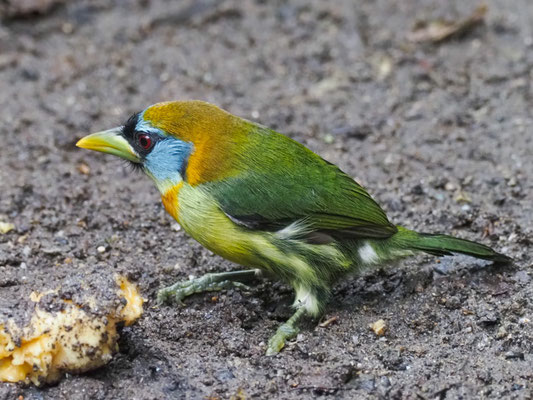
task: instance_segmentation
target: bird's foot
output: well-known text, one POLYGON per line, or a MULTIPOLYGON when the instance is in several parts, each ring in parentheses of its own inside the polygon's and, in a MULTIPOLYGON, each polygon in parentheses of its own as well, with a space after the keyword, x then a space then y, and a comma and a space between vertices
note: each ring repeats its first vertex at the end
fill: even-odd
POLYGON ((302 306, 296 311, 290 319, 279 327, 274 335, 269 339, 266 354, 268 356, 272 356, 280 352, 285 345, 287 341, 296 337, 299 332, 299 328, 297 326, 301 318, 305 315, 306 311, 302 306))
POLYGON ((237 288, 246 290, 250 288, 241 281, 249 281, 254 279, 257 275, 256 270, 245 270, 241 271, 235 271, 223 273, 209 273, 199 278, 191 279, 187 281, 180 281, 168 287, 160 289, 156 297, 160 303, 168 303, 175 302, 182 305, 183 299, 193 294, 209 291, 218 291, 233 288, 237 288))

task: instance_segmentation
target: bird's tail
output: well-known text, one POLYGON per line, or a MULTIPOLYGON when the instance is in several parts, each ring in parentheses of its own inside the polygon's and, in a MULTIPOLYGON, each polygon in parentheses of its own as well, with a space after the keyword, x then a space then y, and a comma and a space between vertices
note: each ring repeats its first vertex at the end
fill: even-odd
POLYGON ((474 257, 499 263, 508 263, 513 262, 511 258, 503 254, 497 252, 485 245, 471 241, 441 234, 434 234, 420 233, 398 226, 398 232, 389 239, 397 250, 402 251, 420 251, 438 256, 451 255, 454 253, 459 253, 474 257))

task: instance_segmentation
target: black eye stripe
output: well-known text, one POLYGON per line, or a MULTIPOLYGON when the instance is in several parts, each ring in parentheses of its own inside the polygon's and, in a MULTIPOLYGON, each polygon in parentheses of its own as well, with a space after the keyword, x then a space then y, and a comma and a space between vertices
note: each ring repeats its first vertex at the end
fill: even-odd
POLYGON ((131 142, 134 139, 135 135, 135 129, 138 122, 139 114, 141 113, 135 113, 130 117, 124 125, 122 129, 122 134, 125 138, 131 142))

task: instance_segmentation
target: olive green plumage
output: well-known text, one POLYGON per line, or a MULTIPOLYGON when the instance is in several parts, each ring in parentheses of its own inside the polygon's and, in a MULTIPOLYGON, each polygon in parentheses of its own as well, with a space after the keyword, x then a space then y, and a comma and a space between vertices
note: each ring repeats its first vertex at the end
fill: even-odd
POLYGON ((247 140, 242 143, 242 151, 237 154, 233 160, 235 168, 242 172, 235 176, 207 184, 208 189, 227 214, 248 222, 258 228, 280 229, 297 220, 305 219, 312 231, 327 231, 353 237, 389 237, 397 230, 388 220, 384 212, 365 190, 351 178, 340 170, 297 142, 272 130, 250 123, 247 140))
MULTIPOLYGON (((297 332, 296 323, 305 314, 316 316, 321 312, 331 295, 331 288, 341 277, 421 251, 438 256, 460 253, 497 262, 509 262, 509 258, 484 245, 446 235, 417 233, 391 223, 382 209, 361 186, 338 168, 295 141, 270 129, 232 115, 208 103, 194 101, 161 103, 150 107, 133 117, 122 127, 88 136, 79 142, 79 146, 120 156, 136 164, 152 178, 160 191, 165 208, 183 227, 185 231, 208 249, 236 263, 265 271, 291 285, 295 291, 295 314, 269 341, 268 354, 276 353, 297 332)), ((212 274, 191 281, 181 282, 159 292, 159 299, 181 301, 185 296, 205 290, 218 290, 232 286, 231 280, 248 281, 254 272, 239 271, 230 273, 212 274)))
MULTIPOLYGON (((295 287, 303 285, 317 297, 319 311, 329 299, 330 289, 339 277, 373 265, 394 260, 420 251, 439 256, 461 253, 476 257, 505 263, 510 259, 481 244, 444 235, 420 234, 392 224, 379 206, 361 186, 334 165, 324 160, 300 144, 285 136, 262 126, 249 124, 249 140, 240 156, 234 158, 235 168, 243 172, 236 176, 203 185, 224 213, 243 231, 278 233, 268 236, 271 243, 285 254, 304 260, 315 271, 314 280, 307 276, 303 280, 297 269, 290 265, 263 257, 263 262, 253 265, 270 271, 295 287), (324 251, 335 249, 337 253, 324 251)), ((261 257, 259 250, 255 256, 261 257)))

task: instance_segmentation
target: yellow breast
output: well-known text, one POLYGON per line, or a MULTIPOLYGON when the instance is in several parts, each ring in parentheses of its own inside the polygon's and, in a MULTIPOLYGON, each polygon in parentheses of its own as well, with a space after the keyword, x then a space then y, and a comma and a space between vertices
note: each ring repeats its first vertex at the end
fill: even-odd
MULTIPOLYGON (((186 182, 180 185, 177 189, 163 196, 166 209, 180 224, 187 233, 209 250, 229 260, 247 267, 261 268, 271 272, 274 266, 290 271, 296 271, 299 278, 306 282, 317 281, 316 272, 300 254, 283 252, 274 243, 279 240, 275 233, 255 231, 237 225, 221 210, 218 204, 201 185, 193 186, 186 182)), ((336 248, 320 246, 320 250, 314 245, 302 243, 293 245, 312 253, 319 251, 323 253, 330 252, 332 259, 339 258, 340 254, 336 248)))
POLYGON ((166 209, 180 224, 186 232, 206 248, 227 259, 242 265, 259 267, 260 262, 251 250, 256 247, 257 235, 246 231, 231 221, 223 211, 219 208, 217 203, 201 185, 193 186, 185 182, 180 185, 174 192, 168 192, 162 197, 166 209))

